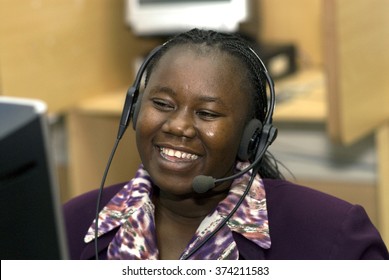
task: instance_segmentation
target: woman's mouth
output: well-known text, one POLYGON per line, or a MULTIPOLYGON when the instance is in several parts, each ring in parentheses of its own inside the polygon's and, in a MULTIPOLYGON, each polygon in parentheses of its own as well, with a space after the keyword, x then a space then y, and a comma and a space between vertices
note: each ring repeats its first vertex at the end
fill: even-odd
POLYGON ((198 155, 193 154, 181 151, 163 147, 160 147, 160 153, 162 157, 166 159, 171 161, 178 160, 193 161, 197 159, 198 159, 198 155))

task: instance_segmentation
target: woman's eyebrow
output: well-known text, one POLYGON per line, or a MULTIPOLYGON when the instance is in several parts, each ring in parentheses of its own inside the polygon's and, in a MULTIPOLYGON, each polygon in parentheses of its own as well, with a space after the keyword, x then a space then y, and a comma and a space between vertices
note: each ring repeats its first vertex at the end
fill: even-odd
POLYGON ((199 98, 199 99, 201 102, 205 102, 216 103, 224 106, 225 104, 222 99, 218 97, 214 97, 209 95, 201 95, 199 98))
POLYGON ((158 92, 167 93, 171 95, 176 95, 176 92, 172 89, 170 87, 162 86, 155 86, 150 89, 150 93, 156 93, 158 92))

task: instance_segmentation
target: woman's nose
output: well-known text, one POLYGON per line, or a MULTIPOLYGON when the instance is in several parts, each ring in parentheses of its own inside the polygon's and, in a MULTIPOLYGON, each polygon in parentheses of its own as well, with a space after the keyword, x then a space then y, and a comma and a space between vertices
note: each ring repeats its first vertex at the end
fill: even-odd
POLYGON ((175 110, 168 115, 162 127, 162 130, 167 133, 180 137, 192 138, 196 135, 196 131, 193 116, 189 110, 175 110))

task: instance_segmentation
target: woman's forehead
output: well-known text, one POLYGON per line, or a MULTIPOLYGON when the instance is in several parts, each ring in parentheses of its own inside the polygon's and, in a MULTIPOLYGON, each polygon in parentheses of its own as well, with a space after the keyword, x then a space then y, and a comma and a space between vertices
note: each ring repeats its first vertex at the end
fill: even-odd
POLYGON ((186 46, 178 46, 170 49, 165 53, 163 55, 155 66, 150 76, 151 80, 155 75, 154 74, 167 71, 170 73, 174 73, 174 71, 179 71, 179 76, 185 73, 189 73, 194 76, 191 78, 200 77, 206 78, 208 76, 216 81, 233 78, 233 80, 226 80, 222 82, 233 83, 240 82, 242 78, 240 74, 244 71, 239 67, 235 57, 225 52, 218 49, 212 49, 211 51, 203 52, 198 52, 197 49, 189 48, 186 46))
POLYGON ((224 70, 229 71, 231 67, 235 70, 243 70, 244 67, 237 57, 227 52, 222 50, 216 46, 211 46, 203 44, 187 44, 183 45, 177 45, 172 47, 165 52, 153 68, 157 68, 161 64, 165 66, 174 62, 185 61, 189 63, 192 61, 200 61, 207 64, 222 66, 224 70))

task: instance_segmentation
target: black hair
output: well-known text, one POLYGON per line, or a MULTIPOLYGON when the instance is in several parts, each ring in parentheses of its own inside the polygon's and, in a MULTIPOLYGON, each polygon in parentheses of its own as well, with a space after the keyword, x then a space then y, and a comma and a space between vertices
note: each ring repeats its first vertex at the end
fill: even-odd
MULTIPOLYGON (((264 70, 262 65, 255 53, 250 48, 250 43, 240 36, 236 34, 226 33, 209 30, 204 30, 195 28, 187 32, 181 33, 168 40, 152 59, 149 64, 146 71, 145 85, 147 85, 150 76, 155 66, 163 55, 170 49, 175 46, 182 45, 203 45, 215 48, 225 52, 236 58, 241 62, 242 66, 246 68, 246 75, 245 79, 251 87, 253 102, 254 103, 252 116, 263 122, 267 115, 267 109, 266 78, 263 72, 264 70)), ((258 173, 264 178, 284 178, 278 168, 277 161, 268 151, 262 159, 258 173)))

